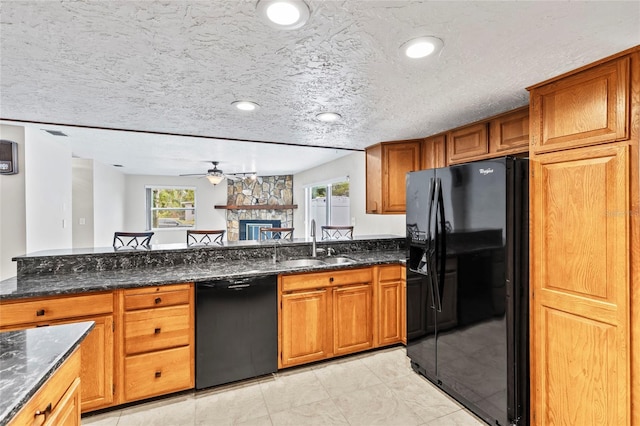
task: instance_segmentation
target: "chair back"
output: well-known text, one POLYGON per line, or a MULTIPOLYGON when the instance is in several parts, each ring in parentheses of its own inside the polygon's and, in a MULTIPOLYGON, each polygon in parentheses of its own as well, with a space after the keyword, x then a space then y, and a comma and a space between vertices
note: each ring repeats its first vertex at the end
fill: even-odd
POLYGON ((286 239, 293 240, 293 234, 294 228, 275 228, 272 227, 268 228, 259 228, 259 240, 269 240, 286 239))
POLYGON ((187 230, 186 233, 187 241, 187 245, 207 245, 215 243, 222 245, 224 236, 226 230, 187 230))
POLYGON ((149 247, 151 238, 154 234, 154 232, 114 232, 113 246, 114 248, 123 247, 135 247, 142 246, 149 247))
POLYGON ((339 239, 344 239, 353 240, 353 226, 321 226, 322 236, 322 240, 339 239))

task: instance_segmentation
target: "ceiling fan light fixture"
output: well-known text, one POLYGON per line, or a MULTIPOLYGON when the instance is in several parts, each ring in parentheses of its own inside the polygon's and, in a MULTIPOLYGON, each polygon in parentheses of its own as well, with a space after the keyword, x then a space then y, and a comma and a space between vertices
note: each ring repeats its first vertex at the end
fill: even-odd
POLYGON ((230 104, 236 108, 236 109, 249 112, 249 111, 253 111, 259 108, 259 106, 256 102, 241 100, 237 100, 239 101, 235 101, 230 104))
POLYGON ((420 37, 409 40, 400 46, 402 51, 408 58, 417 59, 423 58, 438 52, 443 46, 443 41, 437 37, 429 36, 424 37, 420 37))
POLYGON ((340 114, 333 112, 323 112, 316 115, 316 119, 323 122, 335 122, 341 119, 342 118, 340 114))
POLYGON ((209 182, 214 186, 218 184, 224 180, 224 175, 220 174, 207 174, 206 177, 209 182))
POLYGON ((304 26, 308 19, 310 14, 309 6, 303 0, 259 0, 257 4, 258 13, 264 18, 269 25, 275 28, 287 30, 296 29, 304 26))

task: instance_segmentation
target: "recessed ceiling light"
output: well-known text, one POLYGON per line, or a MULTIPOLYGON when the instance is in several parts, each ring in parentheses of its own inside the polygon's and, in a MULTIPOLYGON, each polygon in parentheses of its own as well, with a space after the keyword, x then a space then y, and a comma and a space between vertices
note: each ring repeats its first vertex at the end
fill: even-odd
POLYGON ((443 42, 441 39, 430 36, 428 37, 419 37, 408 41, 401 46, 401 49, 407 57, 414 59, 423 58, 439 51, 443 46, 443 42))
POLYGON ((235 101, 231 103, 233 104, 232 105, 239 110, 244 111, 253 111, 259 108, 259 105, 254 102, 250 101, 235 101))
POLYGON ((327 122, 334 122, 339 120, 342 118, 340 114, 333 112, 324 112, 316 115, 316 119, 320 121, 327 122))
POLYGON ((302 27, 308 20, 310 13, 308 6, 303 0, 259 0, 257 7, 258 12, 264 17, 269 25, 275 28, 288 30, 302 27))

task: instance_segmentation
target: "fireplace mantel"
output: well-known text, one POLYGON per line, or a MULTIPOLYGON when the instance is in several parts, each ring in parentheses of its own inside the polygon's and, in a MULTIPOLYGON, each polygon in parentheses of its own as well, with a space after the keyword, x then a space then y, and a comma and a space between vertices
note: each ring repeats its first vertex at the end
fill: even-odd
POLYGON ((284 210, 297 209, 298 205, 294 204, 288 205, 273 205, 261 204, 259 205, 215 205, 214 207, 215 209, 238 210, 284 210))

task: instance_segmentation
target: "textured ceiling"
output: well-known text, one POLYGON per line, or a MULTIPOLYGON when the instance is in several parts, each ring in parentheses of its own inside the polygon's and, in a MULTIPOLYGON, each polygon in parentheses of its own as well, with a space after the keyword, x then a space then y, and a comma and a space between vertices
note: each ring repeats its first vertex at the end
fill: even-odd
MULTIPOLYGON (((291 31, 277 31, 261 21, 256 12, 256 1, 227 0, 193 1, 1 1, 0 6, 0 119, 15 120, 294 144, 361 149, 379 141, 422 137, 527 104, 526 87, 640 43, 640 2, 544 2, 316 1, 307 1, 312 13, 307 26, 291 31), (398 47, 412 37, 434 34, 445 42, 438 57, 412 61, 401 56, 398 47), (255 100, 262 108, 244 115, 229 105, 236 99, 255 100), (314 116, 321 111, 337 111, 344 118, 338 123, 319 123, 314 116)), ((152 137, 126 132, 104 132, 92 139, 89 129, 75 130, 68 138, 76 155, 86 157, 91 151, 98 161, 125 164, 124 172, 152 174, 196 173, 204 166, 199 160, 224 160, 233 168, 248 170, 245 157, 249 145, 198 138, 152 137), (162 138, 165 149, 151 149, 162 138), (108 143, 110 135, 120 143, 108 143), (167 160, 179 163, 167 168, 167 160)), ((278 154, 281 172, 300 172, 299 153, 289 154, 283 145, 257 145, 257 172, 265 150, 278 154)), ((318 148, 307 157, 319 164, 346 152, 331 150, 325 159, 318 148)))

